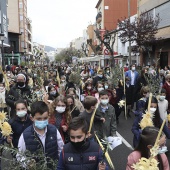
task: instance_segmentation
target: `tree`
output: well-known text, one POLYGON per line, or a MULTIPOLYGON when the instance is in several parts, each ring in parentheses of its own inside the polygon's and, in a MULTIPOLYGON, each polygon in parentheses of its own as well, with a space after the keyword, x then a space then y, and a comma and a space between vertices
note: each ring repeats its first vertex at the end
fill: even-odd
POLYGON ((72 63, 72 57, 75 56, 79 58, 81 58, 83 54, 82 54, 80 50, 75 49, 71 48, 66 48, 64 49, 59 53, 55 56, 55 59, 56 61, 61 63, 62 62, 66 62, 68 64, 72 63))
POLYGON ((121 41, 125 43, 129 41, 132 42, 136 42, 137 47, 144 50, 148 51, 147 47, 150 45, 152 45, 157 42, 158 39, 155 36, 158 31, 158 26, 160 22, 160 17, 158 13, 154 18, 152 14, 148 12, 143 12, 145 13, 141 13, 139 17, 135 17, 134 21, 130 22, 130 19, 125 18, 124 21, 118 20, 118 27, 119 33, 118 37, 119 37, 121 41))

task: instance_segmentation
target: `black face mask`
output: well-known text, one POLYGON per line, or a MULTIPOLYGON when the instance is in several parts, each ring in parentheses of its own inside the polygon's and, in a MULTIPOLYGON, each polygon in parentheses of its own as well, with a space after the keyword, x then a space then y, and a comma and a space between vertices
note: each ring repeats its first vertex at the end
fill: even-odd
POLYGON ((79 142, 74 142, 70 141, 74 148, 75 147, 78 151, 80 149, 85 145, 86 141, 85 138, 83 141, 79 142))
POLYGON ((25 82, 17 82, 17 86, 22 87, 25 85, 25 82))

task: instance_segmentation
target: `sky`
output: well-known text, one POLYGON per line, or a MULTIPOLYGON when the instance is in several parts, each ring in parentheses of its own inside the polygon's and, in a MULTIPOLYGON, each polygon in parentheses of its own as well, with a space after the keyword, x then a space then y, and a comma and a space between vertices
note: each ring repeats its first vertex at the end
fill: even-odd
POLYGON ((55 48, 63 48, 67 47, 72 40, 79 37, 83 37, 83 30, 87 28, 87 27, 91 22, 92 24, 95 22, 95 18, 97 14, 97 10, 95 7, 98 1, 99 0, 27 0, 27 15, 32 21, 33 42, 36 42, 45 45, 51 46, 55 48))

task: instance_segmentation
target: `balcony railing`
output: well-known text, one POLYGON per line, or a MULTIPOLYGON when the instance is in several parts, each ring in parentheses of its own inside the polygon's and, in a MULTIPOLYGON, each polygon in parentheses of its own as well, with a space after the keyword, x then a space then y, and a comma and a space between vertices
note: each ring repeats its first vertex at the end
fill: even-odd
POLYGON ((99 12, 96 17, 96 22, 99 23, 102 21, 102 14, 103 13, 99 12))

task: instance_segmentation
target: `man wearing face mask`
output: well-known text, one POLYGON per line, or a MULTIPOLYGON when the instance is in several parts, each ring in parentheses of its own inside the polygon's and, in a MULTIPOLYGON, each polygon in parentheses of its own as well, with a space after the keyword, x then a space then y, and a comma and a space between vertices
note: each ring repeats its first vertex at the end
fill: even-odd
POLYGON ((103 74, 103 70, 99 70, 96 77, 95 77, 93 81, 93 85, 95 88, 98 81, 104 82, 108 80, 107 79, 103 74))
POLYGON ((136 66, 134 65, 132 65, 131 68, 132 69, 125 72, 125 77, 128 77, 130 80, 130 87, 132 96, 131 94, 131 102, 132 100, 131 104, 132 102, 131 106, 131 109, 133 109, 135 100, 136 90, 137 81, 139 77, 139 75, 137 71, 136 70, 136 66))
POLYGON ((12 87, 7 95, 6 100, 7 106, 8 104, 11 108, 11 116, 13 117, 15 114, 15 106, 14 106, 16 101, 20 99, 23 99, 27 101, 31 96, 31 91, 29 86, 28 85, 28 80, 27 75, 26 75, 23 73, 19 73, 16 78, 16 84, 12 87))
MULTIPOLYGON (((37 101, 31 105, 31 118, 33 122, 33 125, 29 126, 21 135, 18 144, 19 151, 23 153, 27 150, 31 152, 31 153, 35 155, 39 153, 39 152, 43 150, 44 152, 45 157, 47 158, 48 156, 47 163, 47 167, 50 169, 56 169, 52 163, 51 164, 50 159, 53 161, 57 161, 64 144, 60 134, 56 128, 56 127, 50 124, 48 124, 49 110, 49 109, 46 103, 42 101, 37 101)), ((17 154, 17 160, 21 162, 24 158, 20 156, 22 155, 17 154)), ((42 161, 40 157, 35 157, 35 161, 38 162, 43 161, 45 158, 41 158, 43 159, 42 161)))
POLYGON ((109 96, 107 91, 103 90, 104 91, 99 92, 99 97, 100 103, 98 107, 96 112, 95 117, 94 128, 96 132, 97 130, 97 134, 99 138, 99 139, 103 139, 104 137, 115 136, 116 136, 116 129, 117 127, 116 122, 116 118, 115 111, 114 107, 109 104, 109 96))
POLYGON ((68 144, 64 145, 63 149, 60 155, 59 161, 57 166, 57 170, 78 170, 82 169, 97 170, 104 170, 108 169, 108 168, 105 163, 101 163, 102 159, 102 154, 101 150, 99 146, 96 142, 90 141, 88 138, 88 127, 87 123, 83 117, 79 116, 72 119, 69 125, 69 131, 70 141, 68 144))

